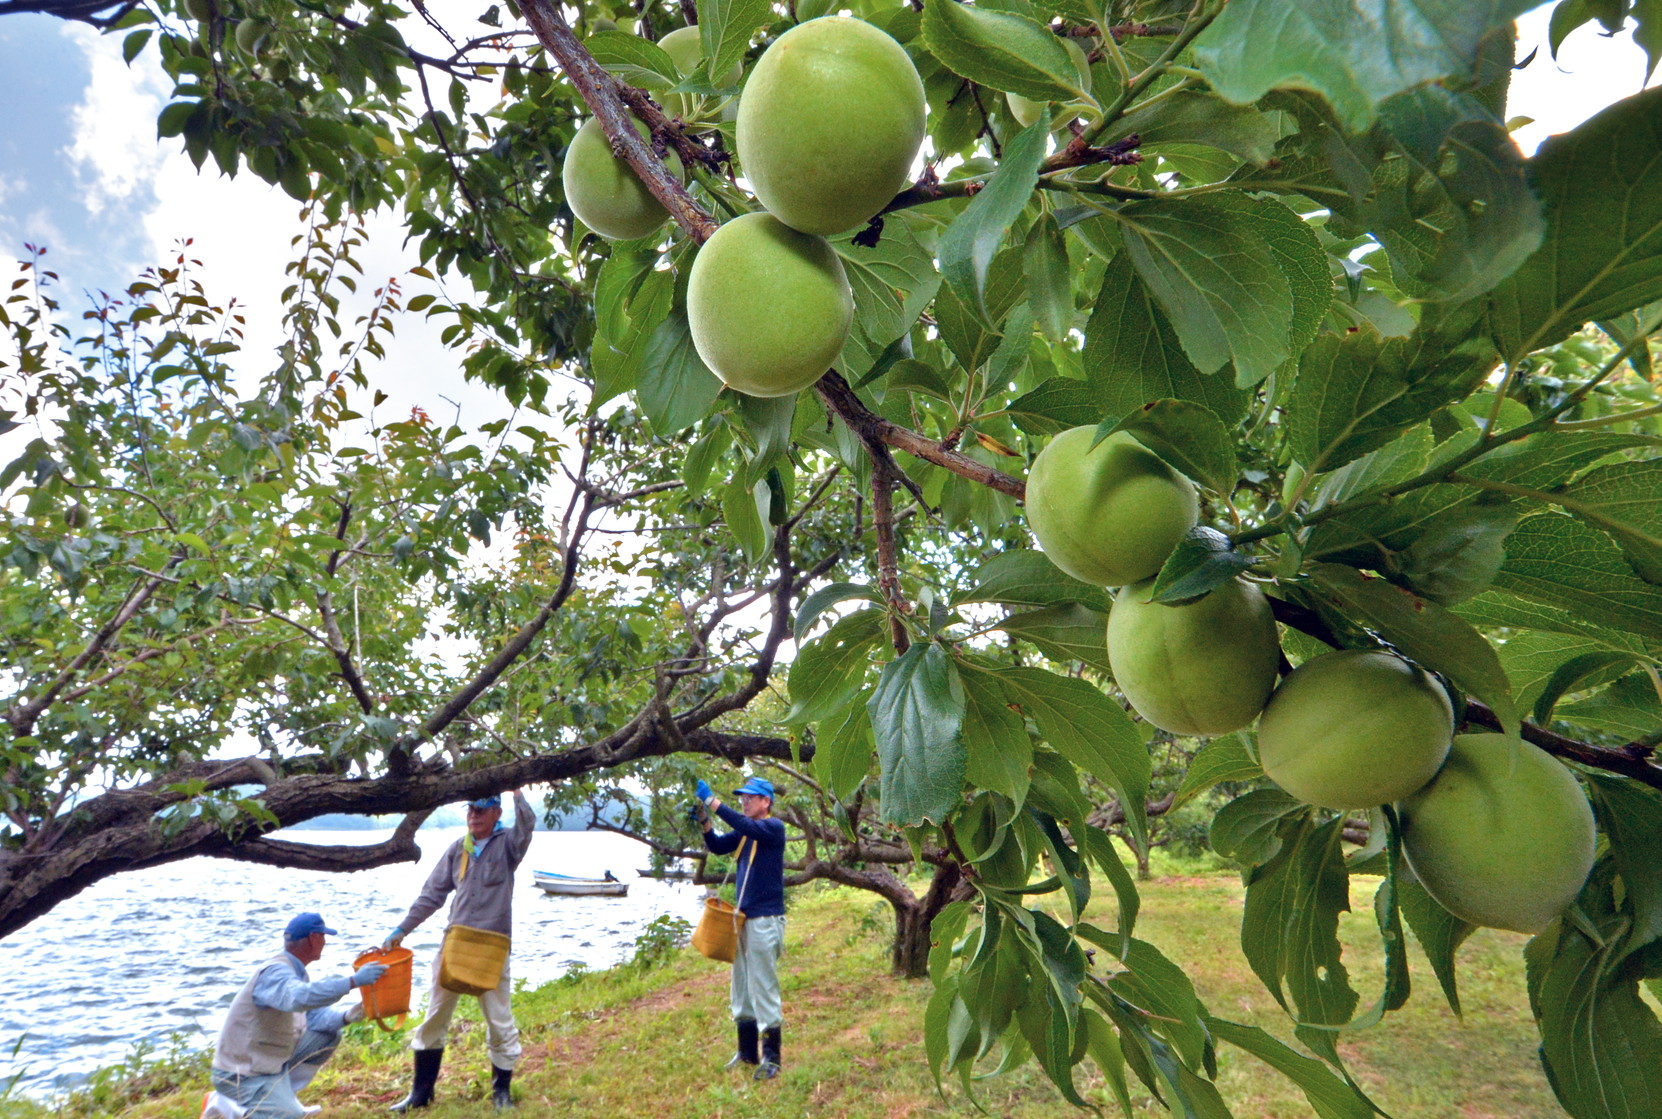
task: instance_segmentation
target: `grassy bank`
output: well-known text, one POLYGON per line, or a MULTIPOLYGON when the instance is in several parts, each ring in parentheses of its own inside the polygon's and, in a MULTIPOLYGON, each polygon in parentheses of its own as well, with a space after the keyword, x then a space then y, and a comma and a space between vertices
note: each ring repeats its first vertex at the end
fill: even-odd
MULTIPOLYGON (((954 1084, 944 1099, 937 1093, 923 1057, 920 1024, 930 985, 891 979, 886 973, 888 911, 872 895, 838 888, 799 893, 793 900, 782 973, 786 1004, 785 1071, 777 1081, 760 1085, 720 1068, 732 1049, 724 969, 685 949, 670 952, 660 966, 573 976, 515 996, 526 1052, 515 1081, 522 1114, 571 1116, 848 1117, 972 1116, 978 1113, 954 1084)), ((1428 967, 1414 950, 1414 996, 1407 1008, 1342 1045, 1354 1074, 1397 1119, 1562 1119, 1538 1066, 1524 995, 1521 936, 1482 930, 1460 954, 1464 1022, 1449 1013, 1428 967)), ((1204 1000, 1218 1014, 1291 1038, 1290 1022, 1248 969, 1236 943, 1242 892, 1232 875, 1165 876, 1147 884, 1137 932, 1189 969, 1204 1000)), ((409 1059, 401 1038, 359 1025, 305 1098, 325 1106, 324 1119, 379 1117, 407 1088, 409 1059)), ((111 1080, 59 1112, 20 1103, 0 1107, 21 1118, 121 1113, 143 1119, 197 1115, 206 1058, 177 1056, 148 1070, 150 1098, 135 1099, 111 1080)), ((432 1119, 488 1114, 488 1073, 481 1026, 466 999, 446 1057, 432 1119)), ((1244 1054, 1224 1050, 1219 1083, 1240 1119, 1302 1119, 1313 1112, 1298 1091, 1244 1054)), ((995 1116, 1054 1116, 1071 1110, 1032 1067, 980 1085, 980 1102, 995 1116)), ((1372 881, 1358 881, 1343 931, 1352 978, 1368 1003, 1379 983, 1379 939, 1369 914, 1372 881)), ((1112 1108, 1098 1081, 1084 1079, 1086 1096, 1112 1108)), ((1138 1115, 1168 1114, 1145 1096, 1138 1115)))

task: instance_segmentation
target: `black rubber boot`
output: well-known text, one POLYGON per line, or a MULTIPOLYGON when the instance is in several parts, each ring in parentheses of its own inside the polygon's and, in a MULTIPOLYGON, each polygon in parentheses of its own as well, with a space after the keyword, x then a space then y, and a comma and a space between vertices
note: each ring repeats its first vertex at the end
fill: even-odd
POLYGON ((737 1034, 737 1050, 725 1067, 732 1068, 742 1065, 756 1066, 760 1060, 758 1049, 758 1024, 753 1018, 735 1019, 737 1034))
POLYGON ((434 1089, 440 1068, 444 1051, 442 1047, 437 1049, 413 1050, 413 1081, 411 1091, 405 1099, 392 1106, 391 1110, 395 1112, 405 1112, 429 1107, 434 1100, 434 1089))
POLYGON ((761 1063, 752 1076, 756 1080, 765 1080, 775 1078, 781 1070, 781 1035, 782 1027, 771 1027, 762 1032, 761 1043, 761 1063))
POLYGON ((510 1087, 513 1074, 513 1069, 503 1069, 492 1065, 492 1095, 494 1108, 499 1111, 511 1109, 516 1106, 512 1098, 510 1087))

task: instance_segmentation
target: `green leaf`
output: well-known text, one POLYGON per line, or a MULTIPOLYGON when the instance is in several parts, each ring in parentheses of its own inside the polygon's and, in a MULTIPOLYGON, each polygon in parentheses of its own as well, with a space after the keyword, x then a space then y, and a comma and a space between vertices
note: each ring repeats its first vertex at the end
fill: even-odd
POLYGON ((1276 88, 1312 89, 1324 95, 1349 131, 1360 131, 1373 122, 1379 103, 1403 90, 1448 79, 1456 86, 1475 73, 1483 38, 1535 5, 1536 0, 1475 0, 1469 3, 1450 3, 1443 0, 1403 0, 1387 7, 1359 0, 1306 0, 1293 6, 1278 0, 1233 0, 1194 43, 1196 61, 1214 90, 1231 101, 1248 105, 1276 88))
POLYGON ((658 92, 669 90, 680 81, 680 75, 672 59, 658 44, 636 35, 614 30, 608 30, 589 35, 584 41, 585 47, 601 66, 627 84, 658 92))
MULTIPOLYGON (((989 325, 1000 320, 988 308, 985 290, 988 268, 1013 223, 1019 218, 1036 186, 1038 168, 1045 152, 1049 111, 1044 112, 1040 120, 1007 143, 997 169, 941 236, 938 253, 942 275, 967 303, 974 305, 989 325)), ((934 0, 934 8, 949 7, 959 11, 970 11, 951 0, 934 0)))
POLYGON ((972 787, 998 793, 1009 798, 1019 810, 1026 797, 1033 754, 1031 739, 1022 718, 1010 708, 1008 699, 994 675, 983 671, 961 671, 960 676, 966 699, 964 738, 966 754, 966 778, 972 787))
POLYGON ((1108 668, 1105 639, 1107 614, 1078 603, 1066 603, 1007 616, 994 628, 1033 643, 1049 659, 1065 663, 1077 660, 1104 670, 1108 668))
POLYGON ((1175 399, 1151 401, 1115 422, 1106 421, 1098 427, 1092 446, 1113 432, 1124 431, 1131 433, 1141 444, 1179 472, 1226 498, 1240 481, 1239 465, 1230 433, 1215 414, 1202 405, 1175 399))
POLYGON ((1118 957, 1127 969, 1108 979, 1108 986, 1128 1002, 1141 1008, 1160 1021, 1162 1030, 1174 1045, 1185 1064, 1194 1067, 1204 1064, 1209 1041, 1200 1019, 1201 1008, 1190 977, 1151 943, 1133 938, 1089 937, 1086 926, 1080 932, 1118 957))
POLYGON ((1172 806, 1173 810, 1216 785, 1225 782, 1248 782, 1261 779, 1264 775, 1261 767, 1247 747, 1244 735, 1240 732, 1234 732, 1209 740, 1189 763, 1181 784, 1175 794, 1172 806))
POLYGON ((1582 894, 1583 909, 1599 904, 1584 916, 1590 927, 1586 933, 1566 921, 1557 922, 1529 943, 1525 952, 1530 999, 1541 1035, 1541 1059, 1558 1100, 1575 1119, 1651 1119, 1662 1096, 1662 1023, 1640 994, 1636 969, 1617 969, 1623 957, 1627 916, 1611 910, 1607 888, 1594 883, 1582 894))
POLYGON ((1559 706, 1556 713, 1560 720, 1605 733, 1633 739, 1654 735, 1662 724, 1662 711, 1653 682, 1647 673, 1637 673, 1622 678, 1588 698, 1559 706))
POLYGON ((1662 640, 1662 590, 1635 577, 1627 560, 1607 536, 1564 514, 1545 512, 1522 518, 1507 540, 1507 555, 1494 586, 1532 601, 1571 612, 1583 621, 1655 640, 1662 640))
MULTIPOLYGON (((1109 261, 1087 327, 1082 359, 1085 375, 1099 405, 1094 413, 1069 425, 1073 426, 1126 415, 1149 401, 1168 398, 1185 400, 1206 406, 1228 425, 1245 416, 1251 395, 1235 386, 1230 378, 1202 375, 1187 357, 1164 311, 1153 300, 1131 264, 1122 254, 1109 261)), ((1054 381, 1044 384, 1030 396, 1037 397, 1054 381)), ((1073 405, 1072 392, 1066 402, 1073 405)))
POLYGON ((1348 876, 1339 843, 1344 820, 1341 816, 1317 826, 1307 816, 1284 819, 1278 831, 1283 846, 1270 860, 1248 872, 1241 932, 1242 949, 1255 973, 1284 1007, 1290 994, 1302 1022, 1315 1025, 1341 1025, 1348 1022, 1360 1000, 1349 984, 1337 934, 1339 915, 1349 910, 1348 876))
POLYGON ((659 434, 668 435, 678 433, 708 415, 723 387, 722 383, 705 365, 695 350, 685 313, 673 313, 657 325, 647 342, 643 361, 637 371, 636 397, 643 412, 659 434))
POLYGON ((1271 256, 1288 282, 1293 302, 1293 314, 1286 326, 1291 357, 1279 372, 1291 373, 1297 357, 1317 335, 1334 299, 1329 257, 1310 223, 1287 205, 1273 198, 1252 196, 1239 192, 1221 192, 1207 197, 1209 203, 1234 212, 1270 250, 1271 256))
POLYGON ((1204 1021, 1206 1028, 1217 1039, 1236 1046, 1264 1061, 1298 1086, 1320 1119, 1370 1119, 1378 1112, 1369 1100, 1320 1061, 1303 1055, 1257 1027, 1238 1024, 1207 1015, 1204 1021))
POLYGON ((1353 568, 1331 564, 1315 564, 1309 570, 1318 601, 1347 617, 1360 619, 1413 660, 1448 677, 1457 686, 1490 706, 1504 726, 1517 733, 1518 718, 1509 680, 1492 645, 1471 624, 1445 608, 1381 579, 1368 577, 1353 568))
POLYGON ((1100 137, 1099 143, 1108 143, 1136 133, 1140 140, 1139 151, 1147 154, 1173 144, 1184 145, 1197 144, 1223 151, 1242 161, 1258 166, 1269 163, 1282 130, 1276 114, 1263 112, 1254 107, 1235 105, 1211 92, 1187 91, 1133 107, 1100 137))
POLYGON ((1476 97, 1437 86, 1426 86, 1391 98, 1381 106, 1381 119, 1365 132, 1349 134, 1326 106, 1310 96, 1280 95, 1270 101, 1296 116, 1300 129, 1277 149, 1277 172, 1331 209, 1330 231, 1341 238, 1369 235, 1383 246, 1390 263, 1390 277, 1405 295, 1427 300, 1456 301, 1473 298, 1504 280, 1540 245, 1544 224, 1540 204, 1531 186, 1526 163, 1502 121, 1476 97))
POLYGON ((887 823, 911 827, 928 820, 939 822, 961 804, 967 759, 962 734, 966 705, 964 688, 949 654, 935 643, 917 643, 885 667, 867 709, 879 752, 882 819, 887 823))
POLYGON ((1395 884, 1400 910, 1421 946, 1439 982, 1450 1007, 1457 1016, 1461 1013, 1455 966, 1455 955, 1462 943, 1475 931, 1476 927, 1449 913, 1429 894, 1413 875, 1404 861, 1395 867, 1395 884))
POLYGON ((868 774, 875 747, 867 706, 872 694, 869 690, 861 693, 840 712, 817 725, 815 736, 816 748, 812 764, 815 775, 829 792, 840 801, 851 797, 868 774))
POLYGON ((860 230, 834 238, 832 243, 844 263, 856 305, 855 329, 877 352, 908 332, 925 306, 933 299, 942 281, 930 252, 918 240, 909 222, 901 214, 886 215, 883 232, 877 245, 869 247, 852 242, 860 230))
POLYGON ((1625 909, 1631 913, 1633 922, 1625 947, 1629 954, 1662 940, 1662 794, 1629 778, 1597 771, 1586 772, 1600 826, 1608 838, 1610 854, 1626 894, 1625 909))
POLYGON ((802 642, 822 613, 832 605, 855 598, 879 604, 883 601, 880 592, 868 585, 844 582, 839 582, 822 587, 806 598, 799 608, 793 624, 793 632, 798 642, 802 642))
POLYGON ((980 602, 996 602, 1011 606, 1049 606, 1080 603, 1100 612, 1107 612, 1111 597, 1102 588, 1087 584, 1063 573, 1040 550, 1016 548, 999 554, 976 569, 970 577, 970 587, 953 597, 954 606, 980 602))
POLYGON ((1152 767, 1149 753, 1138 730, 1124 710, 1087 682, 1032 668, 1010 668, 997 673, 1009 696, 1035 721, 1041 734, 1064 757, 1108 784, 1119 796, 1129 830, 1139 846, 1147 842, 1146 799, 1152 767))
POLYGON ((1662 192, 1654 189, 1654 169, 1662 155, 1662 89, 1652 89, 1613 104, 1573 130, 1547 139, 1529 164, 1549 222, 1540 248, 1489 296, 1492 329, 1505 357, 1512 361, 1567 337, 1588 321, 1609 319, 1662 298, 1662 192), (1597 182, 1600 189, 1590 192, 1585 185, 1597 182))
POLYGON ((1018 428, 1031 435, 1054 435, 1071 428, 1096 423, 1103 411, 1097 391, 1084 381, 1057 375, 1046 380, 1036 388, 1012 401, 1006 411, 1018 428))
POLYGON ((1547 680, 1535 701, 1531 717, 1535 723, 1545 726, 1549 724, 1554 708, 1563 696, 1609 681, 1613 669, 1618 676, 1643 660, 1635 654, 1611 651, 1597 651, 1578 655, 1562 663, 1547 680))
POLYGON ((767 0, 698 0, 697 7, 699 32, 703 57, 707 62, 706 71, 713 76, 724 76, 743 56, 755 31, 772 20, 773 16, 767 0))
POLYGON ((1277 788, 1265 787, 1247 792, 1231 801, 1215 814, 1210 829, 1210 845, 1220 855, 1248 867, 1264 865, 1282 850, 1281 823, 1286 816, 1307 812, 1307 807, 1277 788))
POLYGON ((1179 542, 1156 576, 1147 601, 1171 604, 1179 604, 1200 598, 1216 587, 1228 582, 1252 565, 1252 558, 1235 550, 1226 535, 1202 524, 1190 530, 1179 542))
POLYGON ((1394 568, 1416 592, 1446 607, 1465 600, 1490 586, 1504 561, 1504 541, 1515 526, 1518 514, 1508 505, 1479 504, 1449 509, 1428 522, 1422 535, 1399 557, 1394 568))
POLYGON ((141 29, 130 32, 123 38, 122 53, 124 62, 130 65, 147 43, 153 34, 153 29, 141 29))
POLYGON ((874 649, 885 630, 885 612, 877 609, 866 609, 839 620, 818 638, 800 645, 789 671, 788 683, 792 705, 781 721, 789 725, 799 725, 826 719, 845 706, 861 690, 874 649))
POLYGON ((1005 92, 1012 92, 1037 102, 1066 101, 1079 94, 1076 67, 1056 34, 1037 21, 1015 13, 959 4, 954 0, 927 0, 924 8, 923 39, 930 52, 955 73, 979 85, 1005 92))
POLYGON ((723 490, 722 509, 726 524, 748 559, 754 564, 767 555, 771 535, 759 509, 753 487, 741 475, 731 480, 723 490))
POLYGON ((1446 404, 1469 394, 1493 368, 1493 351, 1481 337, 1470 337, 1456 345, 1420 330, 1406 339, 1384 339, 1370 324, 1342 336, 1320 336, 1302 353, 1297 380, 1287 406, 1294 457, 1311 472, 1328 471, 1386 444, 1446 404))
POLYGON ((1234 208, 1186 198, 1182 201, 1152 200, 1127 204, 1117 212, 1126 252, 1145 285, 1171 321, 1186 354, 1201 373, 1210 375, 1233 361, 1237 386, 1250 386, 1262 381, 1292 356, 1287 330, 1294 312, 1291 286, 1268 243, 1253 229, 1254 221, 1234 208))
POLYGON ((1029 230, 1023 254, 1023 264, 1028 302, 1043 336, 1052 343, 1059 343, 1071 328, 1075 317, 1073 278, 1068 256, 1066 241, 1052 214, 1046 212, 1029 230))
POLYGON ((1662 583, 1662 458, 1641 461, 1617 463, 1593 469, 1560 491, 1553 492, 1551 498, 1580 519, 1612 535, 1639 577, 1651 584, 1662 583))

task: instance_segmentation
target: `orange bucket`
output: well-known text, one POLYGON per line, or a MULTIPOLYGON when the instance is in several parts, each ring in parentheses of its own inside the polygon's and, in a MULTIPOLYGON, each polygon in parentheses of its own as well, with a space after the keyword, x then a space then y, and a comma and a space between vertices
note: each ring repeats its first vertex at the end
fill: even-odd
POLYGON ((354 962, 354 969, 368 963, 383 963, 388 970, 375 983, 359 988, 366 1019, 372 1020, 384 1030, 389 1031, 401 1027, 410 1010, 413 962, 413 953, 407 948, 395 947, 390 949, 370 948, 359 955, 354 962), (382 1020, 396 1016, 400 1020, 394 1025, 386 1025, 382 1020))

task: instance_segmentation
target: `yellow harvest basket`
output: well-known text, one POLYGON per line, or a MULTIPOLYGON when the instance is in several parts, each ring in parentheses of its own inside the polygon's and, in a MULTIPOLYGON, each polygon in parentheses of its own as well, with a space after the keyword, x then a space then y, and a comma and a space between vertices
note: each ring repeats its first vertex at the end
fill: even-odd
POLYGON ((746 919, 745 915, 732 905, 715 896, 705 898, 705 906, 702 916, 691 937, 691 945, 707 958, 730 963, 734 961, 740 934, 746 919))
POLYGON ((447 929, 440 957, 439 984, 443 989, 460 994, 479 995, 495 989, 500 983, 510 949, 510 938, 505 934, 453 924, 447 929))

